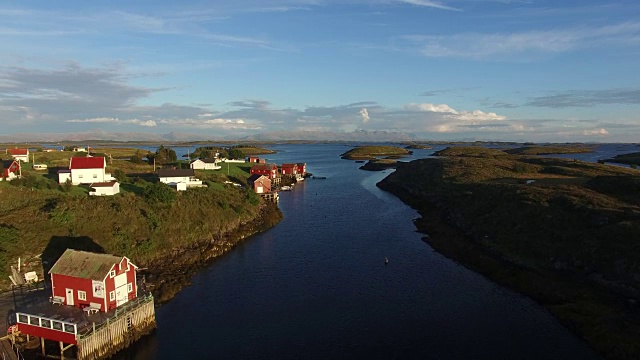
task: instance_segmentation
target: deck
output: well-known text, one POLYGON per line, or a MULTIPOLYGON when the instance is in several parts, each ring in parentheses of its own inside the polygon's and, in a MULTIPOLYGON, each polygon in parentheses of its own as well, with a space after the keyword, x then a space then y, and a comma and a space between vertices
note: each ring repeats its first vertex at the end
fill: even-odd
POLYGON ((0 338, 0 359, 5 360, 19 360, 19 358, 13 347, 11 343, 6 336, 2 338, 0 338))

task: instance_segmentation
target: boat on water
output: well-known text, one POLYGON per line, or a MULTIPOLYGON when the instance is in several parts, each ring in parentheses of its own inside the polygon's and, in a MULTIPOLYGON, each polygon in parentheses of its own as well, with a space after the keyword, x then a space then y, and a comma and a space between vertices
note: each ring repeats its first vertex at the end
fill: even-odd
POLYGON ((290 186, 284 185, 286 186, 281 186, 280 189, 282 191, 291 191, 292 189, 292 187, 290 186))

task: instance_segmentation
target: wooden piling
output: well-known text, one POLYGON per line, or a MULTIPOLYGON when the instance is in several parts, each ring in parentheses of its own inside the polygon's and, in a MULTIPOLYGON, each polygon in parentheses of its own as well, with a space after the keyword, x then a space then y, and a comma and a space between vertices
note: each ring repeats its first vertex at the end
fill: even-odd
POLYGON ((85 335, 79 336, 77 344, 78 350, 78 360, 91 359, 104 359, 127 347, 144 335, 148 334, 156 327, 155 316, 155 311, 153 299, 150 295, 148 298, 137 298, 141 302, 130 309, 124 309, 102 326, 93 328, 93 331, 85 335))

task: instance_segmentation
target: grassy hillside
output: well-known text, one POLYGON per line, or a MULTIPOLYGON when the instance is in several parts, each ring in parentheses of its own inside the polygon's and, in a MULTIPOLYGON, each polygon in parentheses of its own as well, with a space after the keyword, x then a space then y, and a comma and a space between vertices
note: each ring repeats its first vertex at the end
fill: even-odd
POLYGON ((408 150, 400 147, 392 146, 359 146, 344 153, 340 155, 343 159, 354 160, 369 160, 374 159, 378 157, 391 157, 402 156, 410 154, 408 150))
POLYGON ((399 165, 396 171, 378 185, 384 189, 389 190, 420 211, 423 217, 416 225, 428 235, 427 240, 436 250, 497 281, 532 297, 548 308, 564 324, 585 338, 592 346, 609 359, 625 359, 640 358, 640 323, 637 302, 640 298, 640 225, 640 172, 630 169, 571 160, 500 154, 492 150, 483 155, 481 149, 457 148, 442 152, 447 157, 421 160, 399 165))
MULTIPOLYGON (((254 231, 262 221, 271 225, 280 218, 277 208, 265 203, 251 190, 230 185, 223 181, 245 183, 249 173, 249 165, 238 163, 224 164, 224 169, 213 171, 197 171, 195 175, 208 184, 207 188, 190 189, 184 192, 177 192, 157 182, 152 166, 147 164, 134 164, 128 161, 114 159, 108 166, 107 171, 124 174, 121 179, 121 194, 109 197, 88 197, 88 187, 75 185, 68 192, 54 180, 54 174, 41 173, 25 167, 23 180, 0 183, 0 194, 3 200, 0 204, 0 289, 9 286, 9 266, 17 264, 17 259, 37 259, 46 250, 54 249, 53 254, 67 246, 128 256, 138 265, 159 273, 165 268, 176 270, 209 257, 191 256, 171 265, 172 259, 188 250, 199 249, 200 255, 206 246, 217 254, 231 247, 236 240, 232 235, 245 228, 241 238, 254 231)), ((57 153, 46 161, 51 165, 69 163, 57 153)))

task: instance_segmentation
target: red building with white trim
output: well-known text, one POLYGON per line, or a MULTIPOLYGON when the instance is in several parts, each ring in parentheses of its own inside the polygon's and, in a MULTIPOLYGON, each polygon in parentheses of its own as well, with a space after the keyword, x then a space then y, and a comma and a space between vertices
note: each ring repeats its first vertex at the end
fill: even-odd
POLYGON ((19 176, 20 174, 20 165, 18 161, 14 160, 4 160, 2 162, 4 170, 3 169, 2 177, 8 180, 10 180, 19 176))
POLYGON ((299 163, 295 164, 297 165, 298 174, 303 175, 305 175, 307 171, 306 170, 306 163, 299 163))
POLYGON ((107 254, 101 254, 68 249, 51 268, 52 299, 57 300, 66 305, 78 307, 99 306, 99 311, 106 312, 137 298, 136 266, 126 257, 120 257, 107 254))
POLYGON ((260 194, 271 193, 271 179, 264 175, 254 174, 247 179, 249 184, 254 190, 256 193, 260 194))
POLYGON ((282 175, 294 175, 298 174, 298 169, 297 164, 282 164, 281 167, 281 171, 282 175))
POLYGON ((276 178, 278 175, 278 169, 277 165, 273 164, 254 164, 251 169, 250 172, 253 176, 253 174, 264 175, 268 177, 272 180, 276 178))

